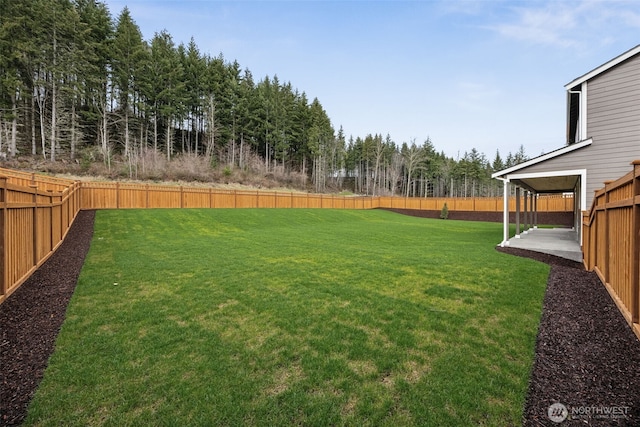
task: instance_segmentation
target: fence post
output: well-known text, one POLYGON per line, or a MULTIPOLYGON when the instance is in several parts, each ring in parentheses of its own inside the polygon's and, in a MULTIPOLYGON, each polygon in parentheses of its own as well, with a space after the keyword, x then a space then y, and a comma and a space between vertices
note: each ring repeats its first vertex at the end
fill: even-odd
POLYGON ((59 202, 58 207, 59 215, 60 235, 60 239, 62 240, 65 234, 64 235, 65 229, 69 226, 66 224, 62 224, 64 223, 63 216, 63 208, 64 210, 63 203, 63 193, 58 193, 59 202))
POLYGON ((75 200, 76 200, 78 189, 77 181, 73 181, 75 182, 70 186, 70 190, 68 193, 66 205, 67 211, 67 223, 64 227, 68 230, 71 223, 75 217, 75 213, 73 205, 75 200))
POLYGON ((7 176, 0 176, 0 297, 5 297, 7 290, 7 281, 6 248, 6 232, 7 210, 7 189, 6 191, 7 180, 7 176))
POLYGON ((116 209, 119 209, 120 207, 120 203, 119 199, 120 195, 119 186, 119 182, 116 182, 116 209))
MULTIPOLYGON (((604 246, 604 267, 604 271, 600 270, 603 275, 605 283, 609 283, 609 271, 610 263, 609 256, 610 240, 609 225, 610 221, 609 220, 610 212, 609 208, 610 198, 610 188, 606 188, 613 182, 609 180, 604 182, 605 186, 604 199, 604 246)), ((596 266, 597 264, 597 257, 596 259, 596 266)), ((596 228, 596 233, 598 232, 596 228)))
POLYGON ((598 200, 600 197, 596 195, 594 198, 593 214, 595 217, 594 221, 591 223, 590 227, 592 230, 591 240, 592 239, 591 245, 594 249, 593 250, 593 256, 591 259, 590 270, 594 270, 594 269, 598 264, 598 258, 597 254, 600 249, 598 241, 597 215, 597 208, 598 200))
POLYGON ((54 202, 53 200, 54 198, 52 190, 47 190, 48 195, 49 199, 49 209, 48 209, 50 217, 50 222, 51 226, 50 227, 49 236, 50 250, 53 250, 54 246, 54 222, 53 224, 54 218, 54 202))
POLYGON ((33 189, 33 224, 32 231, 33 229, 32 244, 33 245, 32 249, 33 265, 37 267, 38 261, 38 223, 37 219, 38 215, 37 200, 38 195, 37 188, 38 186, 34 184, 30 184, 29 187, 33 189))
POLYGON ((84 184, 78 180, 76 188, 76 196, 74 199, 73 217, 75 218, 80 210, 82 210, 84 202, 84 184))
POLYGON ((633 323, 640 323, 640 234, 640 160, 636 160, 632 162, 634 168, 633 185, 633 193, 632 230, 632 246, 631 281, 632 287, 631 291, 632 297, 631 317, 633 323))

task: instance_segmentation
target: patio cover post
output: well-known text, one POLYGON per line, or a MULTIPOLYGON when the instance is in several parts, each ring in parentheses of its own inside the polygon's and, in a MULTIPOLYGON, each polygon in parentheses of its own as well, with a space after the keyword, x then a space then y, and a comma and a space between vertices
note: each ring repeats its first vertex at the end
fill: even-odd
POLYGON ((523 226, 524 229, 523 234, 527 234, 528 233, 529 215, 528 217, 529 212, 528 203, 528 190, 524 190, 524 222, 523 226))
POLYGON ((531 225, 532 223, 532 211, 531 196, 532 192, 530 191, 528 192, 527 193, 528 209, 527 216, 527 230, 530 231, 532 227, 531 225))
POLYGON ((538 198, 539 194, 537 192, 533 200, 534 202, 534 219, 533 223, 534 225, 534 229, 537 229, 538 227, 538 198))
POLYGON ((535 227, 534 214, 535 210, 534 209, 534 191, 530 192, 530 229, 533 229, 537 227, 535 227))
POLYGON ((518 186, 516 186, 516 197, 516 210, 515 217, 516 225, 515 238, 520 238, 520 208, 521 188, 518 186))
POLYGON ((582 212, 581 207, 581 188, 582 186, 580 180, 579 180, 575 187, 573 196, 574 204, 574 227, 579 234, 581 231, 582 216, 581 213, 582 212))
POLYGON ((503 240, 500 246, 503 247, 508 245, 509 235, 509 180, 505 178, 498 178, 503 180, 503 240))

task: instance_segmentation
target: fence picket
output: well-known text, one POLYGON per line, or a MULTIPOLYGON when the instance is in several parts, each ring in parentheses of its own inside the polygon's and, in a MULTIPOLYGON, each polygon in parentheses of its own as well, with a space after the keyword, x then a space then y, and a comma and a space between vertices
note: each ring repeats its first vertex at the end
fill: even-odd
POLYGON ((633 167, 632 171, 615 181, 607 181, 602 189, 596 191, 590 210, 583 214, 583 251, 585 268, 596 273, 636 335, 640 338, 640 159, 632 163, 633 167))

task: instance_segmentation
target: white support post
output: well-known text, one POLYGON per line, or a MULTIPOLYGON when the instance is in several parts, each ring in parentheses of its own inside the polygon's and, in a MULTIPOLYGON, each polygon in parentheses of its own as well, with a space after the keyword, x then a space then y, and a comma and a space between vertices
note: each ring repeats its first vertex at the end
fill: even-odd
POLYGON ((528 201, 528 197, 529 191, 525 189, 524 196, 524 226, 524 230, 521 234, 528 234, 529 216, 528 201))
POLYGON ((535 228, 534 225, 534 192, 531 192, 529 193, 530 197, 530 220, 529 229, 531 230, 535 228))
POLYGON ((516 225, 515 238, 518 239, 522 236, 520 236, 521 231, 520 216, 521 205, 520 201, 521 197, 521 188, 518 186, 516 186, 516 203, 516 210, 515 217, 516 225))
POLYGON ((533 228, 536 229, 538 228, 538 196, 540 196, 536 193, 534 196, 533 200, 534 204, 534 217, 533 228))
POLYGON ((509 242, 508 243, 509 237, 509 183, 508 179, 503 179, 503 236, 503 240, 500 247, 508 246, 509 242))
POLYGON ((581 184, 579 181, 575 188, 573 200, 574 200, 574 229, 579 231, 581 222, 582 222, 580 204, 581 206, 581 184))

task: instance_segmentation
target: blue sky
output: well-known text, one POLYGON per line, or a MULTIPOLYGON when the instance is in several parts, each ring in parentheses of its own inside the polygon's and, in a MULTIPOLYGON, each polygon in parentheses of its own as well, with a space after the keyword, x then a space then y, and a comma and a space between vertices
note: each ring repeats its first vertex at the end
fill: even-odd
POLYGON ((562 147, 565 141, 566 101, 564 85, 640 43, 640 1, 506 1, 496 0, 474 1, 437 0, 391 1, 328 1, 318 0, 276 1, 254 1, 104 0, 115 19, 126 5, 147 41, 157 32, 167 29, 176 44, 187 43, 193 37, 201 52, 214 56, 222 53, 227 61, 237 60, 242 68, 249 68, 256 82, 267 76, 274 76, 321 102, 337 131, 342 126, 347 137, 374 134, 390 135, 397 144, 414 141, 420 144, 430 137, 437 150, 455 158, 475 148, 492 160, 498 149, 504 159, 508 152, 516 153, 521 143, 530 157, 562 147))

